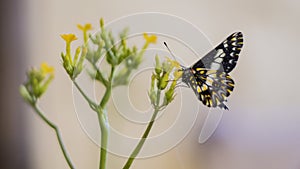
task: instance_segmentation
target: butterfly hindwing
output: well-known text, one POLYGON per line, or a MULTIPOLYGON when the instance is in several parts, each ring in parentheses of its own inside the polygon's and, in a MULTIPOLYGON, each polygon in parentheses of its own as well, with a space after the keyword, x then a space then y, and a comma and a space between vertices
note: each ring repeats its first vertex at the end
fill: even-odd
POLYGON ((236 65, 239 55, 240 52, 243 45, 243 36, 241 32, 235 32, 228 37, 214 49, 212 50, 201 59, 192 66, 193 69, 201 67, 202 68, 224 71, 224 72, 228 73, 232 71, 236 65))
POLYGON ((223 103, 227 101, 227 97, 230 95, 234 88, 234 82, 232 78, 227 73, 214 70, 210 70, 203 68, 199 68, 195 70, 189 68, 184 71, 184 73, 182 77, 182 81, 188 84, 193 90, 199 100, 205 105, 209 107, 219 107, 224 109, 228 109, 226 105, 223 103))

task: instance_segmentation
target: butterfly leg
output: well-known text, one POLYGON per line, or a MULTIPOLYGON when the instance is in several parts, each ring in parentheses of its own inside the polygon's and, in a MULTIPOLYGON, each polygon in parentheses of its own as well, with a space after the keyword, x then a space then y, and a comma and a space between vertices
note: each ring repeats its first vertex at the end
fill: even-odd
POLYGON ((184 83, 183 83, 180 81, 177 83, 175 88, 180 87, 190 88, 190 86, 188 84, 184 83))

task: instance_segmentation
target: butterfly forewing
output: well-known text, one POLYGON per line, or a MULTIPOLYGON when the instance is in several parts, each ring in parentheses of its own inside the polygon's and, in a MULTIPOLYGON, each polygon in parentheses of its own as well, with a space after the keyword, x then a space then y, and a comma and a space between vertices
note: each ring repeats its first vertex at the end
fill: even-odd
POLYGON ((241 32, 236 32, 231 35, 214 49, 207 54, 190 68, 183 68, 183 72, 182 81, 192 88, 194 92, 200 101, 205 105, 209 107, 219 107, 223 109, 228 109, 224 102, 226 102, 228 97, 234 89, 234 81, 228 73, 232 71, 236 65, 241 49, 243 45, 243 37, 241 32))
POLYGON ((243 45, 243 36, 241 32, 237 32, 232 34, 225 40, 214 49, 212 50, 201 59, 192 66, 193 69, 199 68, 204 68, 223 71, 227 73, 231 72, 234 68, 236 65, 239 55, 240 52, 243 45))

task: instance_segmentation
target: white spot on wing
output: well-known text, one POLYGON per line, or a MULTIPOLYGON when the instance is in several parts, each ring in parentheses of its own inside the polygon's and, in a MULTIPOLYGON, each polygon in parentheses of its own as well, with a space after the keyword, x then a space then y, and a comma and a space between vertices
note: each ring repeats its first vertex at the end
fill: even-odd
POLYGON ((220 68, 220 64, 216 63, 211 63, 210 69, 217 70, 220 68))
POLYGON ((224 53, 222 49, 218 49, 216 54, 215 57, 217 57, 221 55, 223 53, 224 53))
POLYGON ((223 59, 219 57, 220 58, 216 58, 215 61, 215 62, 220 63, 224 60, 223 59))

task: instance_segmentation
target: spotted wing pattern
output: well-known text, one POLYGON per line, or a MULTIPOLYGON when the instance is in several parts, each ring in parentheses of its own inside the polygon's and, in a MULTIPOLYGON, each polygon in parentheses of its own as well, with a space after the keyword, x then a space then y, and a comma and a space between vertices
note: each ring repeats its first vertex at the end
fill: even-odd
POLYGON ((193 69, 200 68, 204 68, 216 70, 223 71, 227 73, 231 72, 235 67, 238 59, 239 58, 239 54, 243 45, 243 36, 241 32, 237 32, 232 34, 221 43, 214 49, 212 50, 201 59, 192 66, 193 69))
POLYGON ((222 109, 228 109, 228 107, 223 103, 227 101, 227 98, 232 92, 234 88, 234 82, 229 74, 234 68, 238 59, 241 49, 243 45, 243 37, 241 32, 236 32, 231 35, 214 49, 197 62, 190 68, 183 68, 182 81, 192 88, 194 92, 200 101, 205 105, 209 107, 219 107, 222 109))

